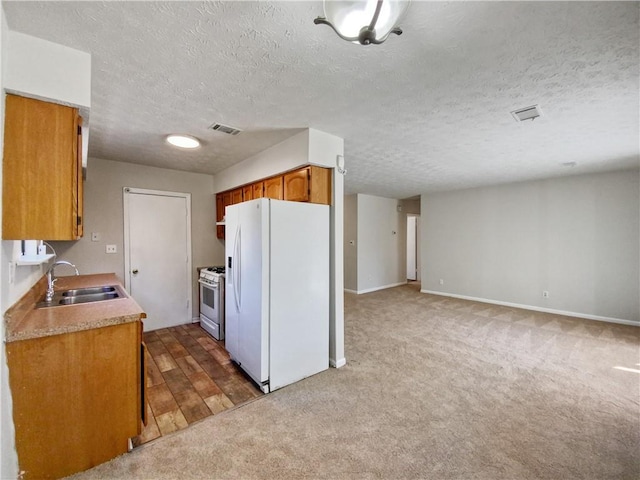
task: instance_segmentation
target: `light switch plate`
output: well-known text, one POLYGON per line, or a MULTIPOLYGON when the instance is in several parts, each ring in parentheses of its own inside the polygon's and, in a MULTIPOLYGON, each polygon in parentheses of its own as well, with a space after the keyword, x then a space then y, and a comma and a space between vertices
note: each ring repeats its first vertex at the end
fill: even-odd
POLYGON ((92 232, 91 235, 91 241, 94 242, 98 242, 101 240, 101 236, 100 233, 96 232, 92 232))
POLYGON ((113 254, 117 253, 117 246, 115 245, 106 245, 106 253, 109 254, 113 254))

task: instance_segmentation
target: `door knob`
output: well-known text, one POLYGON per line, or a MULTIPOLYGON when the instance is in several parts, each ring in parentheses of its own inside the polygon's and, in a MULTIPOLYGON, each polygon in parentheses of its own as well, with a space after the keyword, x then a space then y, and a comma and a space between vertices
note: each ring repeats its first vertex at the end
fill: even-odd
POLYGON ((136 269, 132 270, 133 275, 134 274, 137 274, 139 272, 138 269, 136 269))

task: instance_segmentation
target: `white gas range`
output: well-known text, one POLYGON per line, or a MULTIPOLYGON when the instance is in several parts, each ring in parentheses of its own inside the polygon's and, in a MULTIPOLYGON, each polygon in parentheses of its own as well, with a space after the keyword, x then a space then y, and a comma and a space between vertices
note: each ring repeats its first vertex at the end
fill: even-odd
POLYGON ((200 297, 200 323, 202 327, 217 340, 222 340, 225 338, 224 333, 224 301, 225 295, 224 290, 225 266, 215 266, 202 268, 199 275, 200 297))

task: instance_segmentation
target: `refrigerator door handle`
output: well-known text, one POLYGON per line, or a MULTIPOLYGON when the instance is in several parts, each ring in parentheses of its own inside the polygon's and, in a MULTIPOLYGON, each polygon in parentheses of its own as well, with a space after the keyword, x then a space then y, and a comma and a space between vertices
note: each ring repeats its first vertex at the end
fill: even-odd
POLYGON ((237 312, 240 312, 240 287, 239 289, 241 263, 240 258, 240 243, 241 239, 240 230, 240 224, 236 228, 234 243, 234 247, 235 267, 232 271, 233 279, 233 284, 234 298, 237 312))

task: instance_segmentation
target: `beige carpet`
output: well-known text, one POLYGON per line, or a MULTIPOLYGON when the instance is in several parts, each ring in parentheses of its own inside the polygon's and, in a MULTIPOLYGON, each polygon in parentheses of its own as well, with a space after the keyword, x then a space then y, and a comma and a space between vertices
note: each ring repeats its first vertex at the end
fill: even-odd
POLYGON ((158 479, 218 478, 225 479, 291 479, 312 478, 335 479, 519 479, 538 478, 561 479, 640 479, 640 328, 551 315, 423 294, 413 284, 359 296, 346 294, 346 367, 324 372, 236 409, 209 418, 175 434, 157 440, 111 462, 74 476, 79 479, 131 478, 158 479))

